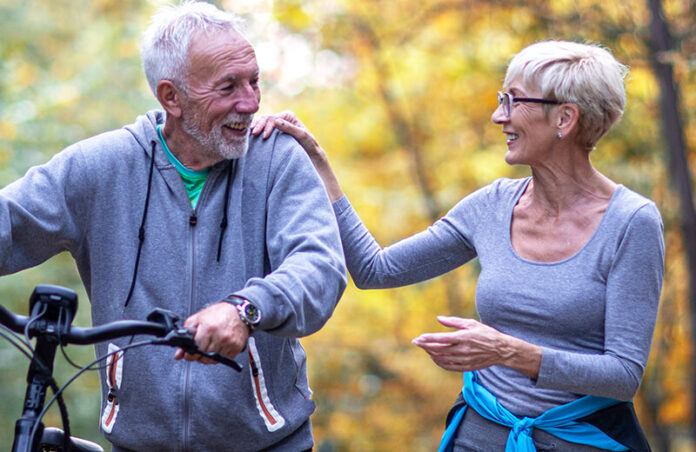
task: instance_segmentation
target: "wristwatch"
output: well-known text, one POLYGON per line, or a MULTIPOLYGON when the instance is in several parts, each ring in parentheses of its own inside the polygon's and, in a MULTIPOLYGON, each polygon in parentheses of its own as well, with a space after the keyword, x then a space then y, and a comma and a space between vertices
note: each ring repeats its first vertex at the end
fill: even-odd
POLYGON ((258 307, 247 299, 237 295, 229 295, 223 300, 234 305, 236 308, 241 319, 252 331, 256 329, 260 323, 262 316, 258 307))

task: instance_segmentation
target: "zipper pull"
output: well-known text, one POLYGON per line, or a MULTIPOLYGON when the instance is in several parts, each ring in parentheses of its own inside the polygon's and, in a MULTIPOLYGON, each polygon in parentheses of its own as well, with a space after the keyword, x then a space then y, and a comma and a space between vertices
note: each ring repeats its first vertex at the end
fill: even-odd
POLYGON ((194 213, 190 216, 189 220, 189 224, 192 226, 195 226, 197 223, 197 217, 195 213, 194 213))
POLYGON ((259 370, 257 366, 253 357, 250 351, 249 356, 249 361, 252 374, 254 377, 258 377, 259 373, 259 370))

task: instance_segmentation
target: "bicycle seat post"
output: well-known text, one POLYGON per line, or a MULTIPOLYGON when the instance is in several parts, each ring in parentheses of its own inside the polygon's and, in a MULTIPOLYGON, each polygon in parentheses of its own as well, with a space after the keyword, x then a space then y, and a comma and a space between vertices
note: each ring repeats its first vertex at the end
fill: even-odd
POLYGON ((40 421, 39 416, 44 407, 47 389, 50 384, 52 377, 55 354, 60 341, 60 334, 66 333, 74 316, 77 303, 77 297, 75 293, 67 289, 50 286, 38 286, 32 295, 30 303, 31 316, 34 320, 31 331, 36 338, 35 351, 27 376, 27 390, 25 396, 22 417, 15 423, 15 439, 12 452, 34 452, 38 450, 38 439, 42 435, 44 427, 40 421), (35 428, 35 436, 37 440, 33 441, 32 432, 35 428))

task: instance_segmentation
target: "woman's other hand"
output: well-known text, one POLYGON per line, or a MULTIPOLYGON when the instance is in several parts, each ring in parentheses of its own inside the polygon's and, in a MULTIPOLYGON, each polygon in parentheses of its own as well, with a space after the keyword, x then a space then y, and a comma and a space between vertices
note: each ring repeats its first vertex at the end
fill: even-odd
POLYGON ((423 334, 413 340, 414 344, 424 349, 435 363, 446 370, 462 372, 482 369, 495 365, 502 365, 514 368, 534 379, 538 376, 542 352, 542 348, 501 332, 476 320, 449 316, 438 316, 438 320, 442 325, 456 329, 452 331, 423 334))
POLYGON ((261 134, 263 139, 267 139, 275 128, 294 137, 306 152, 321 178, 332 202, 341 198, 343 194, 337 179, 329 163, 327 155, 321 147, 316 139, 306 126, 300 121, 292 111, 287 110, 276 114, 264 115, 254 118, 251 125, 251 134, 257 136, 261 134))

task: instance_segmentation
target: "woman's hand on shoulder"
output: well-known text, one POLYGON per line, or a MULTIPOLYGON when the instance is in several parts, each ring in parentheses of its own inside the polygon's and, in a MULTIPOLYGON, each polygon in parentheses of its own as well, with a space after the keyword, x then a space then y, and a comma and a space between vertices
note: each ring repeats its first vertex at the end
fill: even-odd
POLYGON ((279 113, 268 115, 262 115, 253 119, 251 126, 251 134, 256 136, 261 135, 263 139, 267 139, 275 128, 294 137, 302 147, 310 159, 321 178, 332 202, 341 198, 343 194, 337 179, 330 165, 326 154, 316 139, 306 126, 302 123, 292 111, 287 110, 279 113))
POLYGON ((318 156, 324 153, 314 136, 309 130, 297 117, 292 111, 286 110, 275 114, 263 115, 253 118, 251 126, 251 134, 256 136, 261 135, 263 139, 267 139, 275 128, 294 137, 313 161, 318 156))
POLYGON ((413 343, 426 351, 437 365, 447 370, 462 372, 482 369, 495 365, 502 365, 514 368, 533 378, 538 376, 541 359, 541 348, 499 331, 474 319, 446 316, 438 316, 438 321, 443 325, 454 329, 454 331, 423 334, 414 339, 413 343))

